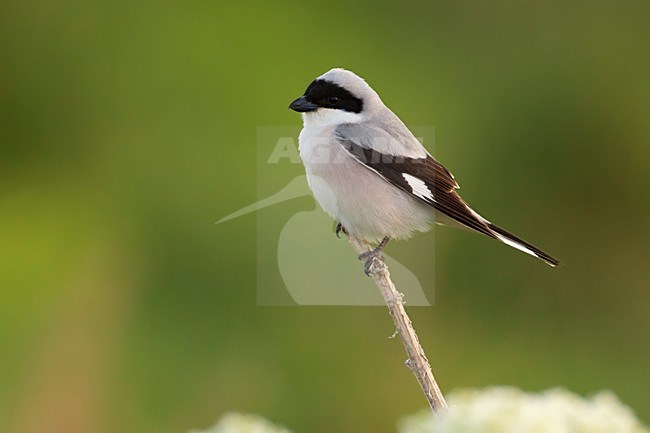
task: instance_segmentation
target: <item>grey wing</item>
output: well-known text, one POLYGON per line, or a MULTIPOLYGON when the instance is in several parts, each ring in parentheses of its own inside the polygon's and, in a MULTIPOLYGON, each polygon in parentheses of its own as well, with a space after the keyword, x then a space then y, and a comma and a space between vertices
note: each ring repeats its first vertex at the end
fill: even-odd
MULTIPOLYGON (((423 152, 421 157, 396 156, 393 148, 393 154, 383 152, 384 146, 376 147, 371 134, 363 135, 358 132, 368 132, 368 128, 356 130, 349 125, 344 128, 338 127, 336 133, 337 139, 342 146, 360 162, 392 184, 462 225, 496 239, 496 236, 484 220, 469 207, 456 192, 458 185, 453 176, 445 167, 434 158, 418 143, 423 152), (356 136, 349 134, 357 132, 356 136)), ((389 134, 371 130, 382 140, 397 139, 389 134)), ((360 127, 357 123, 353 127, 360 127)))
POLYGON ((366 149, 372 149, 386 155, 395 155, 406 156, 412 158, 422 158, 429 154, 422 145, 406 126, 392 113, 388 113, 392 115, 388 119, 386 114, 378 119, 361 123, 352 123, 340 125, 336 129, 336 134, 343 139, 349 139, 353 141, 359 146, 366 149))

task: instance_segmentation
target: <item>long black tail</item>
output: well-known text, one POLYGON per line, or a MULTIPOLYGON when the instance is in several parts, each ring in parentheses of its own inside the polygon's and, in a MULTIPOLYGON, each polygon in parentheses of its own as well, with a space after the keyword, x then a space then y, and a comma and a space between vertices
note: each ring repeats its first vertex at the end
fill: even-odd
POLYGON ((538 258, 542 260, 551 266, 556 267, 561 263, 557 259, 505 230, 491 223, 486 222, 489 228, 495 235, 498 240, 512 247, 538 258))

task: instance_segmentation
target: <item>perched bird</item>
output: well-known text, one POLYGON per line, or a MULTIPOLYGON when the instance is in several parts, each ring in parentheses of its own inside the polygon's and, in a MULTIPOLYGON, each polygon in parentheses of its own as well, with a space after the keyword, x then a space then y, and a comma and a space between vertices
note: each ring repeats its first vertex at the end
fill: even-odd
POLYGON ((368 275, 372 261, 391 238, 402 239, 410 237, 415 231, 427 231, 435 223, 466 228, 481 233, 542 260, 552 266, 557 266, 559 261, 543 251, 490 222, 472 209, 457 193, 458 185, 452 174, 427 151, 398 117, 384 104, 377 93, 360 77, 348 70, 335 68, 315 79, 307 88, 303 95, 291 103, 289 108, 302 114, 304 126, 299 137, 299 151, 313 195, 323 210, 337 221, 337 236, 341 229, 368 242, 379 244, 372 250, 358 257, 365 262, 365 270, 368 275))

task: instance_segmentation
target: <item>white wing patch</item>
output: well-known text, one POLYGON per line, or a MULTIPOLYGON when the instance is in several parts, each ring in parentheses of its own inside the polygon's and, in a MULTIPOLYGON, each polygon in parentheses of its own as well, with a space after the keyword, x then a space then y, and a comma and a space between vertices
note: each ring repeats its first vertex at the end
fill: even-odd
POLYGON ((433 195, 431 191, 427 186, 424 181, 406 173, 402 173, 402 175, 409 185, 412 190, 412 193, 418 197, 432 202, 435 201, 433 195))

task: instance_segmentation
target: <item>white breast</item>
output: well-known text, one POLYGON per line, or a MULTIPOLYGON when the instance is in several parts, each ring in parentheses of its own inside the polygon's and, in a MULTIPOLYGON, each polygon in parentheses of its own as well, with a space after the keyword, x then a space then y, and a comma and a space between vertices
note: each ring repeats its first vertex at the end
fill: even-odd
POLYGON ((300 155, 306 170, 309 185, 318 203, 331 217, 340 222, 349 232, 372 242, 377 242, 385 236, 400 238, 407 238, 415 231, 425 231, 429 229, 434 213, 432 208, 422 203, 407 193, 394 186, 358 161, 344 149, 334 137, 334 125, 327 125, 319 127, 308 124, 302 131, 299 138, 300 155))

